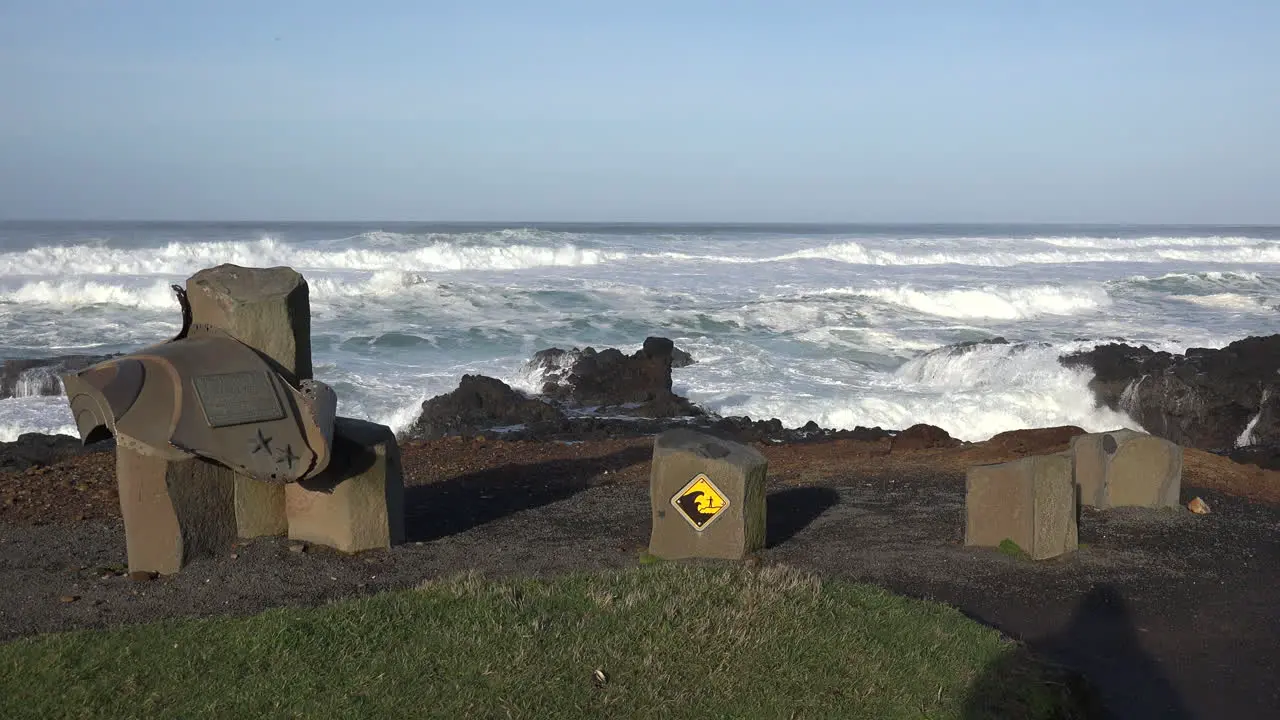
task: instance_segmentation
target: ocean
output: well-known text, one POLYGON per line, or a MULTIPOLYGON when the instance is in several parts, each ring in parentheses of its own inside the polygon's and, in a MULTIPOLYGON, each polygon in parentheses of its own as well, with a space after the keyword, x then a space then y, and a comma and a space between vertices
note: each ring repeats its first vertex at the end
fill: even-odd
MULTIPOLYGON (((666 335, 697 361, 673 372, 674 390, 715 413, 829 427, 937 425, 964 440, 979 440, 1009 429, 1071 424, 1093 431, 1135 426, 1128 418, 1094 408, 1086 374, 1059 366, 1059 354, 1119 339, 1177 353, 1280 330, 1280 227, 1141 226, 705 225, 334 223, 6 223, 0 223, 0 359, 125 352, 172 337, 182 323, 171 285, 217 263, 294 267, 310 284, 315 376, 337 390, 340 413, 404 428, 413 421, 423 400, 454 389, 463 373, 489 374, 529 392, 541 384, 525 363, 535 351, 553 346, 637 349, 647 335, 666 335), (1010 340, 960 354, 937 351, 951 344, 998 337, 1010 340)), ((0 400, 0 441, 26 432, 76 434, 64 397, 20 397, 0 400)))

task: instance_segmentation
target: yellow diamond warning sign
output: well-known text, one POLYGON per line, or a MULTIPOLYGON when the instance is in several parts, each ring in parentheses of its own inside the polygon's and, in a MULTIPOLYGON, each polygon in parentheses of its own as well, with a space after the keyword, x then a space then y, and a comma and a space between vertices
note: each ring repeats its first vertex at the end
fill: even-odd
POLYGON ((717 488, 706 475, 701 473, 696 476, 672 498, 671 503, 692 526, 696 530, 700 532, 723 513, 730 503, 726 495, 717 488))

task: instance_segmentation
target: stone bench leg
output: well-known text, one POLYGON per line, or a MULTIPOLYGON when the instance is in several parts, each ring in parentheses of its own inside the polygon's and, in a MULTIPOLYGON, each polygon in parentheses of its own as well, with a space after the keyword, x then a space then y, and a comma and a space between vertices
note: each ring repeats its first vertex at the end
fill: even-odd
POLYGON ((390 428, 370 422, 340 417, 335 420, 333 454, 329 468, 315 478, 285 485, 285 502, 289 538, 327 546, 348 553, 389 547, 404 542, 403 482, 398 443, 390 428))
POLYGON ((233 471, 205 460, 196 458, 175 461, 141 452, 124 444, 117 446, 117 476, 122 515, 125 523, 128 563, 130 572, 177 573, 192 557, 224 553, 236 538, 236 520, 233 471))

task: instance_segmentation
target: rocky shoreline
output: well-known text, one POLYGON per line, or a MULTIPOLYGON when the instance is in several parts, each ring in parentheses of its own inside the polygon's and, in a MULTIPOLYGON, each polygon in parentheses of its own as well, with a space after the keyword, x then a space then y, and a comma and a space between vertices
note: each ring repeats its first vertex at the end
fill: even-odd
MULTIPOLYGON (((543 377, 541 393, 529 396, 492 377, 466 374, 455 391, 424 400, 419 418, 400 435, 403 441, 426 441, 452 437, 473 438, 489 436, 510 441, 585 441, 647 437, 674 427, 696 428, 744 443, 790 444, 843 439, 862 441, 891 440, 900 446, 921 449, 963 445, 942 429, 921 424, 904 430, 858 427, 850 430, 823 428, 815 422, 789 429, 777 418, 721 417, 672 392, 672 370, 692 365, 697 360, 665 337, 648 337, 640 350, 628 356, 615 348, 551 348, 535 353, 526 366, 543 377)), ((1089 385, 1098 406, 1125 413, 1153 435, 1267 469, 1280 469, 1280 336, 1241 339, 1222 349, 1193 348, 1180 355, 1119 343, 1098 344, 1093 350, 1061 356, 1063 366, 1089 369, 1094 375, 1089 385)), ((0 471, 16 471, 53 464, 68 457, 112 449, 110 441, 82 447, 76 438, 31 433, 0 445, 0 471)), ((0 396, 61 393, 56 373, 90 365, 104 358, 92 356, 64 356, 40 360, 8 360, 0 371, 0 396)), ((1009 343, 1003 337, 942 348, 934 352, 965 353, 981 345, 1009 343)))
POLYGON ((1064 366, 1088 368, 1094 373, 1089 385, 1097 404, 1128 415, 1150 433, 1184 446, 1213 452, 1272 469, 1280 469, 1280 334, 1245 338, 1220 349, 1189 348, 1184 355, 1153 351, 1149 347, 1114 343, 1097 346, 1092 350, 1061 357, 1064 366))

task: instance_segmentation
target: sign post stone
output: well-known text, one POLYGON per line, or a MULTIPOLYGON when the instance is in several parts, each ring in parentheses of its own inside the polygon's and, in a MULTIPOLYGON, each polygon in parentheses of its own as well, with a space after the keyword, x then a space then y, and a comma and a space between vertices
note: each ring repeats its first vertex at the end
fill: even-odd
POLYGON ((651 471, 652 526, 649 553, 662 559, 706 558, 740 559, 764 547, 766 530, 765 483, 768 461, 753 448, 690 430, 679 429, 663 432, 655 440, 651 471))

